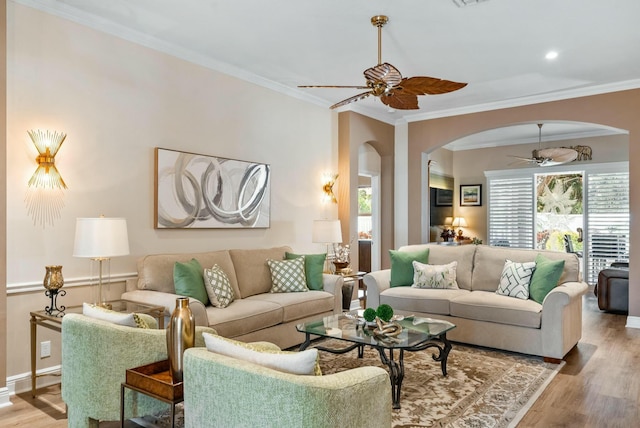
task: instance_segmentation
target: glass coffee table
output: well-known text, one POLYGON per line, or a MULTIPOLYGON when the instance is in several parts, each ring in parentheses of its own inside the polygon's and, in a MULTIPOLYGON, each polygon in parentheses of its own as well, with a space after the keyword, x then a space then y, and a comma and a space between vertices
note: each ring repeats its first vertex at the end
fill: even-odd
POLYGON ((311 344, 311 336, 317 336, 336 339, 346 342, 346 347, 339 349, 333 349, 320 346, 314 346, 319 350, 337 354, 343 354, 357 349, 359 358, 363 357, 364 347, 369 346, 377 350, 383 363, 388 367, 391 382, 393 409, 399 409, 402 382, 404 377, 404 351, 421 351, 433 347, 439 351, 431 356, 434 360, 440 362, 443 376, 447 376, 447 359, 452 346, 445 334, 457 326, 449 322, 430 318, 396 315, 396 320, 403 328, 401 333, 394 340, 378 339, 373 332, 374 327, 368 327, 355 311, 342 314, 330 316, 317 320, 296 325, 298 331, 305 333, 305 341, 300 347, 301 352, 311 344), (396 361, 395 354, 397 349, 399 355, 396 361))

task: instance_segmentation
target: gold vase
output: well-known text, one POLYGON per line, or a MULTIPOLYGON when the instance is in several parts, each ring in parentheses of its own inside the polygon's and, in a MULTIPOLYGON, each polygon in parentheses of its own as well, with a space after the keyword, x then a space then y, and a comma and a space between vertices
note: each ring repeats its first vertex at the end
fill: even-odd
POLYGON ((58 265, 53 265, 51 266, 45 266, 46 271, 45 276, 43 282, 43 286, 48 290, 59 290, 64 284, 64 279, 62 273, 62 266, 58 265))
POLYGON ((174 383, 182 382, 183 378, 183 354, 186 349, 194 346, 195 342, 195 320, 189 306, 189 299, 186 297, 180 297, 176 299, 176 307, 172 313, 166 333, 167 335, 167 349, 169 360, 172 379, 174 383))

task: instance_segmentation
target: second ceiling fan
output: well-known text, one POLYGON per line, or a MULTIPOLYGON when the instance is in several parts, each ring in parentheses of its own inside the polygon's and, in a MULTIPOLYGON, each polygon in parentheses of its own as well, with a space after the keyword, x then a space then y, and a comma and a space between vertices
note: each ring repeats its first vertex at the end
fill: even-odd
POLYGON ((388 17, 383 15, 377 15, 371 18, 371 24, 378 28, 378 65, 364 71, 367 86, 305 85, 298 86, 302 88, 340 88, 367 89, 367 91, 348 98, 329 107, 333 109, 360 100, 372 95, 378 97, 386 105, 395 109, 406 110, 419 109, 417 95, 431 95, 448 93, 464 88, 467 84, 437 78, 422 76, 403 78, 399 70, 389 63, 382 63, 381 54, 381 46, 382 28, 388 21, 388 17))

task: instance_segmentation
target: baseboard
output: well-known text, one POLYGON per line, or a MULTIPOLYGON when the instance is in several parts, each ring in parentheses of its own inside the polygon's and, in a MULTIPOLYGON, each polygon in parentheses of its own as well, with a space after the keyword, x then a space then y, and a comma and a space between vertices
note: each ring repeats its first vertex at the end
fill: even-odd
POLYGON ((628 316, 627 319, 627 323, 625 327, 630 328, 635 328, 640 329, 640 317, 630 316, 628 316))
POLYGON ((11 403, 10 398, 11 395, 8 387, 2 387, 4 388, 0 388, 0 408, 7 407, 12 405, 12 401, 11 403))
MULTIPOLYGON (((19 393, 31 391, 31 372, 21 373, 7 378, 7 388, 10 396, 19 393)), ((36 387, 40 388, 60 383, 60 373, 61 365, 41 369, 37 371, 37 375, 41 375, 45 377, 38 377, 36 381, 36 387)), ((2 398, 0 390, 0 400, 2 398)))

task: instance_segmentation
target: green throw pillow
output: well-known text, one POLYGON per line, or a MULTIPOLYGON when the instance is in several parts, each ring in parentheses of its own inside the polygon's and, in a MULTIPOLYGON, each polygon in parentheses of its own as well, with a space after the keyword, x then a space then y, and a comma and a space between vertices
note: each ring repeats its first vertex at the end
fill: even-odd
POLYGON ((290 260, 304 256, 305 264, 305 274, 307 287, 311 290, 323 290, 323 274, 326 254, 309 254, 303 255, 286 252, 285 255, 285 259, 290 260))
POLYGON ((391 272, 390 285, 391 287, 404 286, 410 286, 413 284, 414 274, 413 261, 417 261, 424 264, 428 264, 429 250, 428 248, 426 249, 412 252, 404 251, 389 250, 391 261, 391 272))
POLYGON ((174 265, 174 269, 173 273, 175 290, 176 294, 194 298, 200 301, 205 305, 207 305, 209 301, 207 292, 204 284, 203 269, 198 261, 194 257, 190 262, 184 263, 176 262, 174 265))
POLYGON ((563 260, 551 260, 538 253, 535 260, 536 267, 533 273, 529 287, 530 298, 541 304, 548 293, 554 288, 555 288, 563 272, 565 261, 563 260))

